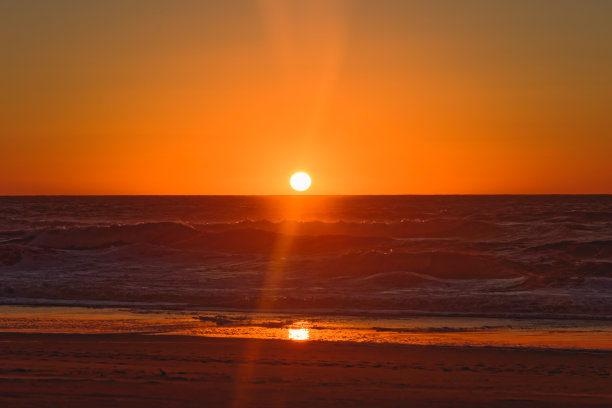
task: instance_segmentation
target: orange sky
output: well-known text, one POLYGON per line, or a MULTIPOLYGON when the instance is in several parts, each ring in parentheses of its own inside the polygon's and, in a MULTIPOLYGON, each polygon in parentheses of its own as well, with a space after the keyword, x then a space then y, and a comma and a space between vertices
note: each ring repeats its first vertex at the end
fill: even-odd
POLYGON ((580 193, 612 193, 612 1, 412 1, 326 0, 292 1, 203 1, 107 0, 98 2, 9 0, 0 2, 0 194, 290 194, 288 179, 293 172, 303 170, 313 177, 312 194, 580 193))

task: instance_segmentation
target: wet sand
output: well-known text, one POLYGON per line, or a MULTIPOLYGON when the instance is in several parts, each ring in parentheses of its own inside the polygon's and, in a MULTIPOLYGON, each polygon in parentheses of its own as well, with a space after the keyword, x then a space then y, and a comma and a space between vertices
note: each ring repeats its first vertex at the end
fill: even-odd
POLYGON ((177 336, 152 336, 129 334, 18 334, 2 333, 0 337, 0 407, 202 407, 207 406, 234 407, 255 406, 278 407, 394 406, 431 407, 608 407, 612 405, 612 352, 439 347, 338 342, 295 341, 177 336))

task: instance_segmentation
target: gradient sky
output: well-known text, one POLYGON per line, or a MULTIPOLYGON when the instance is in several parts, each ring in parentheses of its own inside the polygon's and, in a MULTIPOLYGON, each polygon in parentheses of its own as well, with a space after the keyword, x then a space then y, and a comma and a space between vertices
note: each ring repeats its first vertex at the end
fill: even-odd
POLYGON ((0 194, 290 194, 288 179, 294 171, 304 170, 313 176, 312 194, 582 193, 612 193, 612 0, 416 1, 326 0, 290 1, 208 1, 106 0, 102 1, 0 0, 0 194))

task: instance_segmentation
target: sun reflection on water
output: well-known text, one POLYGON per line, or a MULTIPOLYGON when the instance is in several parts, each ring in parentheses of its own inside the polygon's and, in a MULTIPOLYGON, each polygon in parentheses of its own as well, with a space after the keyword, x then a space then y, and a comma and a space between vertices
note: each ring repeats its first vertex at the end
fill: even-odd
POLYGON ((298 322, 294 324, 288 328, 288 338, 292 340, 299 341, 309 340, 310 335, 308 326, 308 322, 298 322))

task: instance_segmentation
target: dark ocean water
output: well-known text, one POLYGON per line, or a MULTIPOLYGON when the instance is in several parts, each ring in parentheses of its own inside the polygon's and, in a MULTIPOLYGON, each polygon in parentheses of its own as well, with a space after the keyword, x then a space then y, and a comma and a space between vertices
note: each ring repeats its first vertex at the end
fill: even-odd
POLYGON ((400 314, 425 313, 445 315, 583 317, 612 318, 612 196, 261 196, 208 196, 106 197, 0 197, 0 304, 153 305, 170 308, 216 308, 337 311, 365 311, 400 314))

